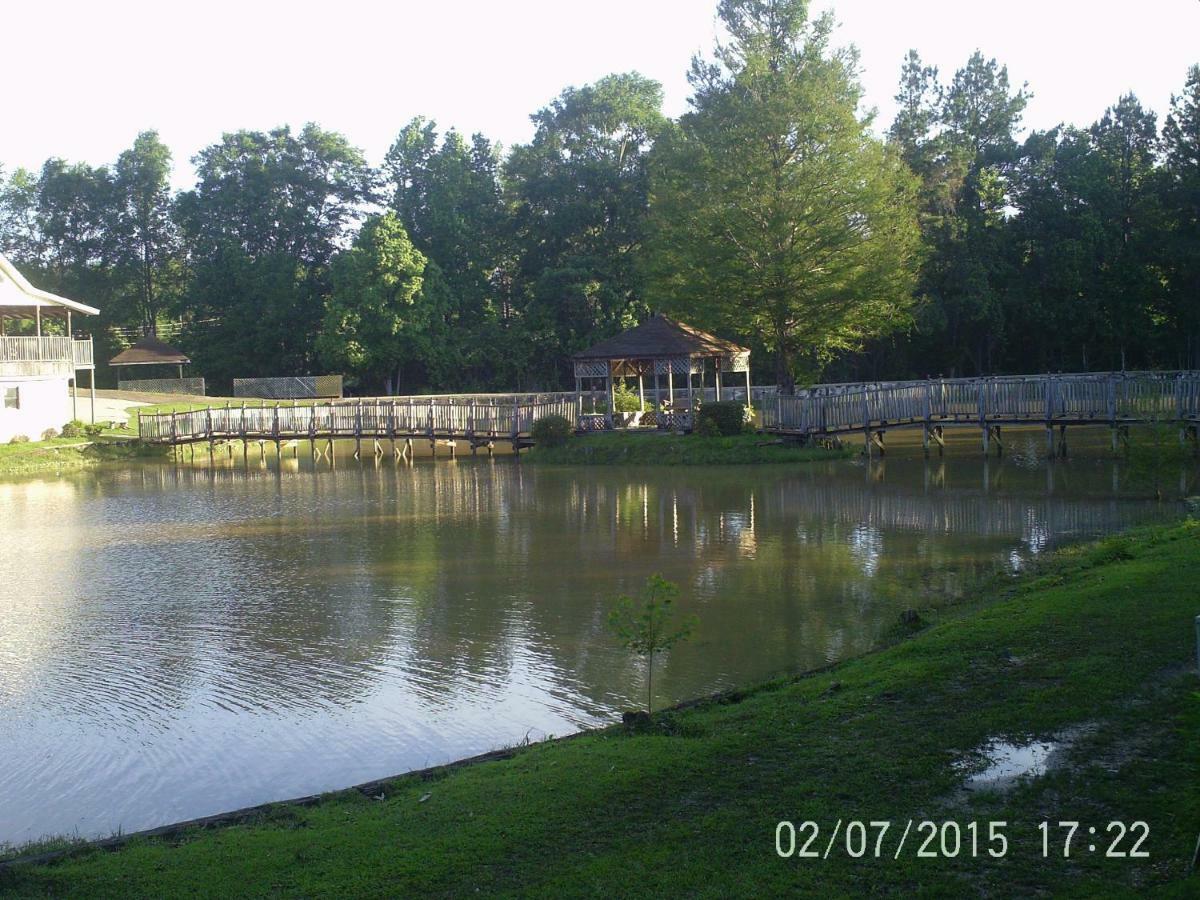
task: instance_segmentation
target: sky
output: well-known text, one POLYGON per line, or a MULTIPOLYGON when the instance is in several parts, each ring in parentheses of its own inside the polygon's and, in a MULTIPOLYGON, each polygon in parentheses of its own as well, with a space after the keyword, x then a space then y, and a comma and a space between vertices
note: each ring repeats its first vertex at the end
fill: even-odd
MULTIPOLYGON (((141 130, 156 129, 175 155, 177 187, 191 186, 190 157, 228 131, 314 122, 345 134, 377 165, 402 125, 417 114, 467 133, 479 131, 508 147, 531 138, 529 116, 569 85, 582 85, 612 72, 636 70, 663 83, 666 114, 686 111, 688 60, 698 52, 707 54, 718 34, 714 0, 443 0, 439 2, 220 0, 185 4, 172 0, 61 0, 5 5, 0 57, 0 166, 37 168, 50 156, 98 164, 114 161, 141 130)), ((832 9, 840 23, 836 41, 859 47, 867 105, 878 109, 877 130, 890 124, 900 64, 910 47, 949 77, 976 48, 1007 65, 1014 84, 1027 82, 1034 95, 1024 121, 1031 128, 1090 123, 1129 90, 1164 117, 1172 94, 1182 90, 1188 66, 1200 62, 1200 0, 1142 0, 1135 4, 1096 0, 814 0, 815 10, 832 9)))

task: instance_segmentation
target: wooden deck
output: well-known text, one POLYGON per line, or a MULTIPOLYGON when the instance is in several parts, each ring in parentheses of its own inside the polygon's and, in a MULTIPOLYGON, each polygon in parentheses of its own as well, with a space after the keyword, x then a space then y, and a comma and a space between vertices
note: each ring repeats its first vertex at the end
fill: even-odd
POLYGON ((868 448, 883 449, 883 433, 891 428, 922 427, 927 451, 931 440, 940 448, 943 427, 957 425, 980 428, 985 453, 990 441, 999 442, 1001 425, 1044 425, 1052 448, 1056 426, 1062 438, 1068 425, 1105 425, 1114 429, 1114 446, 1120 430, 1130 425, 1154 422, 1178 423, 1193 435, 1200 420, 1200 371, 1014 376, 817 386, 790 396, 765 397, 759 404, 761 428, 771 433, 812 438, 863 433, 868 448))

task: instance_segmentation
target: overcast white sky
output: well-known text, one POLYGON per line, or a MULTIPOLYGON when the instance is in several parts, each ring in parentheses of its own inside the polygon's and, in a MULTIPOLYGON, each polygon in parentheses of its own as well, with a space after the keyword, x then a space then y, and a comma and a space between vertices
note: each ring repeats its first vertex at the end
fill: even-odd
MULTIPOLYGON (((451 0, 416 2, 208 0, 204 3, 73 0, 5 5, 0 39, 0 165, 38 167, 50 155, 97 164, 112 161, 142 129, 157 128, 176 156, 178 185, 190 183, 189 157, 227 131, 312 121, 343 132, 377 164, 402 124, 418 113, 466 132, 480 131, 507 146, 530 138, 529 116, 566 86, 584 84, 608 73, 635 69, 664 84, 667 114, 677 115, 687 106, 686 68, 693 53, 710 50, 716 33, 715 0, 451 0)), ((842 24, 839 41, 860 47, 868 102, 880 109, 879 127, 889 124, 900 63, 910 46, 949 76, 976 48, 1008 65, 1013 82, 1028 81, 1035 95, 1025 119, 1028 127, 1049 127, 1061 121, 1089 124, 1124 92, 1133 91, 1161 116, 1183 85, 1188 65, 1200 62, 1200 0, 1007 0, 816 0, 817 9, 832 7, 842 24)))

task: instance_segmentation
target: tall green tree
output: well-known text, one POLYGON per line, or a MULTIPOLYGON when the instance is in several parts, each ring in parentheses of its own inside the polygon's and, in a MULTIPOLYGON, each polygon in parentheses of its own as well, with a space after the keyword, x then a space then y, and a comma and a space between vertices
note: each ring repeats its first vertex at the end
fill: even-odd
POLYGON ((1200 369, 1200 64, 1189 69, 1182 94, 1172 97, 1171 108, 1162 132, 1162 147, 1165 173, 1163 195, 1165 226, 1161 254, 1168 289, 1166 311, 1173 331, 1176 365, 1200 369))
POLYGON ((267 132, 243 131, 227 135, 195 156, 198 185, 178 198, 177 213, 189 255, 192 278, 183 301, 195 326, 186 330, 179 341, 200 368, 219 388, 235 377, 307 374, 319 366, 315 341, 324 313, 324 299, 329 290, 328 266, 335 253, 347 243, 368 202, 373 199, 370 170, 361 153, 341 135, 308 123, 297 136, 286 126, 267 132))
POLYGON ((939 83, 936 70, 923 65, 916 51, 910 51, 903 67, 898 94, 899 113, 888 136, 921 179, 921 234, 927 251, 917 287, 919 301, 911 343, 927 374, 931 359, 947 374, 992 372, 1000 362, 1005 343, 1005 300, 1013 272, 1007 230, 1011 172, 1017 156, 1016 134, 1030 95, 1024 86, 1013 89, 1006 68, 976 51, 945 86, 939 83))
POLYGON ((482 135, 475 134, 469 142, 452 129, 439 140, 436 124, 417 117, 406 125, 389 151, 384 167, 391 205, 417 249, 430 260, 431 269, 424 289, 432 306, 444 310, 448 323, 439 351, 445 358, 441 363, 431 358, 426 361, 445 379, 436 381, 443 388, 468 388, 497 383, 496 350, 503 344, 502 330, 511 317, 511 297, 508 289, 512 242, 508 214, 501 196, 498 149, 482 135))
POLYGON ((695 58, 689 78, 694 90, 692 108, 655 148, 651 271, 654 303, 700 325, 731 334, 758 335, 775 357, 777 382, 790 391, 797 377, 814 378, 835 355, 860 347, 866 339, 900 326, 908 317, 920 249, 917 215, 917 183, 899 155, 871 135, 869 118, 857 114, 861 93, 855 52, 831 48, 832 19, 826 16, 810 21, 805 0, 722 0, 718 12, 731 36, 710 62, 695 58))
POLYGON ((1097 308, 1091 318, 1096 325, 1095 348, 1100 353, 1086 365, 1104 368, 1127 368, 1133 359, 1151 361, 1156 354, 1148 343, 1161 302, 1161 276, 1152 262, 1160 234, 1158 180, 1155 163, 1158 150, 1156 117, 1131 94, 1121 97, 1089 131, 1097 166, 1097 179, 1090 200, 1103 225, 1096 247, 1091 289, 1097 308))
POLYGON ((335 257, 332 268, 332 290, 326 301, 323 326, 317 342, 322 361, 330 368, 345 370, 369 386, 382 385, 388 393, 403 383, 406 364, 422 355, 430 311, 417 302, 422 298, 422 279, 427 259, 414 247, 396 214, 390 213, 366 220, 352 247, 335 257))
POLYGON ((26 169, 18 167, 6 179, 0 169, 0 251, 20 265, 31 266, 38 262, 40 257, 40 239, 37 218, 38 196, 38 180, 36 174, 26 169))
POLYGON ((204 149, 193 159, 198 179, 197 186, 179 197, 179 216, 194 253, 207 256, 219 250, 238 249, 253 259, 280 252, 306 264, 325 265, 361 219, 364 204, 371 199, 371 172, 361 152, 342 135, 309 123, 296 135, 286 125, 268 132, 246 131, 225 134, 221 141, 204 149))
POLYGON ((531 117, 537 129, 531 143, 514 148, 505 164, 506 188, 511 208, 516 261, 512 274, 515 314, 520 320, 507 355, 517 363, 513 376, 520 382, 552 383, 568 377, 568 354, 636 322, 646 313, 641 274, 636 261, 645 240, 649 188, 647 153, 666 123, 661 113, 661 86, 637 73, 611 75, 583 88, 567 88, 554 102, 531 117))
POLYGON ((115 263, 121 283, 122 300, 128 308, 127 319, 136 322, 145 332, 153 331, 166 306, 178 295, 182 280, 182 268, 178 231, 173 218, 173 196, 170 188, 171 154, 154 130, 140 133, 132 147, 121 154, 116 163, 114 175, 117 208, 116 212, 115 263))

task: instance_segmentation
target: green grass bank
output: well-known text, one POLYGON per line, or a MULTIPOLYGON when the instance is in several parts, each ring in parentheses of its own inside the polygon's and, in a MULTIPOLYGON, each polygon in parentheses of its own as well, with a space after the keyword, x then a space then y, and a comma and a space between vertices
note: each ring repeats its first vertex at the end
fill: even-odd
POLYGON ((56 438, 49 440, 0 445, 0 476, 34 474, 80 469, 105 462, 166 456, 161 448, 144 445, 128 437, 114 437, 106 434, 95 438, 56 438))
POLYGON ((574 436, 560 447, 535 447, 527 454, 530 460, 541 463, 567 465, 704 465, 787 463, 846 458, 854 455, 855 451, 848 448, 839 450, 800 446, 794 443, 780 443, 769 435, 745 434, 728 437, 708 437, 657 432, 623 432, 619 433, 600 433, 574 436))
MULTIPOLYGON (((0 869, 0 891, 17 896, 517 896, 771 896, 784 894, 1017 895, 1041 892, 1087 896, 1155 890, 1166 896, 1197 896, 1200 875, 1188 872, 1200 825, 1200 681, 1195 672, 1194 617, 1200 613, 1200 527, 1195 523, 1141 531, 1061 552, 1034 574, 983 585, 972 604, 957 607, 884 650, 824 670, 659 714, 646 729, 632 734, 620 726, 520 749, 506 759, 400 778, 373 793, 343 792, 306 807, 281 805, 242 824, 188 832, 168 839, 135 839, 116 851, 87 850, 50 864, 0 869), (1073 736, 1047 773, 1002 791, 964 792, 961 763, 992 739, 1025 740, 1073 736), (1113 822, 1147 822, 1146 858, 1108 857, 1113 822), (817 822, 816 858, 780 858, 775 845, 779 821, 795 822, 798 850, 808 835, 801 822, 817 822), (849 821, 891 822, 876 858, 874 826, 862 859, 848 856, 846 838, 849 821), (909 819, 940 824, 930 859, 917 857, 925 836, 918 823, 895 856, 909 819), (940 822, 958 822, 962 843, 954 858, 942 849, 940 822), (1005 855, 993 859, 987 823, 1003 821, 1005 855), (1068 858, 1059 820, 1081 823, 1068 858), (1043 855, 1042 821, 1051 822, 1049 854, 1043 855), (974 851, 968 827, 979 822, 974 851)), ((1117 849, 1128 852, 1138 831, 1128 834, 1117 849)))

